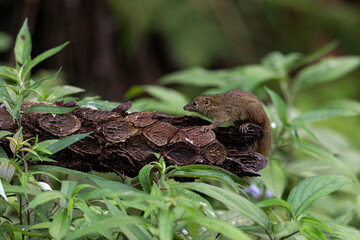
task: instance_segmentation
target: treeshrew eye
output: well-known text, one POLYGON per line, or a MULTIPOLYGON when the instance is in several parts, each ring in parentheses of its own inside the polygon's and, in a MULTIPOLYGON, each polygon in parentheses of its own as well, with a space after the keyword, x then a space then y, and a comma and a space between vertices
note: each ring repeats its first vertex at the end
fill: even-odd
POLYGON ((198 101, 194 101, 193 104, 194 107, 198 105, 198 101))

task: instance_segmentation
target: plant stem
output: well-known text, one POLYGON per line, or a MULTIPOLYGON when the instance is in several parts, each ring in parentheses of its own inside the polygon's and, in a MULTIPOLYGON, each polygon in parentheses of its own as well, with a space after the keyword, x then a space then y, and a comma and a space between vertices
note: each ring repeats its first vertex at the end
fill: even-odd
POLYGON ((281 238, 279 239, 282 240, 288 238, 300 232, 298 231, 296 231, 288 235, 281 238))
POLYGON ((274 240, 271 235, 268 231, 267 229, 264 229, 270 240, 274 240))
POLYGON ((283 125, 278 135, 275 140, 274 144, 274 148, 273 149, 271 152, 270 157, 270 159, 279 147, 279 144, 280 140, 285 132, 285 129, 283 125))

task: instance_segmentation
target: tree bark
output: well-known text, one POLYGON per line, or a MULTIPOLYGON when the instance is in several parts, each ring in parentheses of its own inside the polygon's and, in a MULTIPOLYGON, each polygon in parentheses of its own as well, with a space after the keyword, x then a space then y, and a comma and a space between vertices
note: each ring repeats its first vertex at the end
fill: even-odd
MULTIPOLYGON (((58 163, 47 163, 83 171, 115 172, 122 175, 131 176, 136 176, 141 168, 146 164, 152 161, 156 161, 156 156, 152 153, 157 153, 164 157, 166 163, 181 166, 193 164, 205 164, 219 166, 239 176, 259 176, 259 171, 267 166, 268 160, 265 156, 252 151, 256 143, 262 136, 261 128, 256 125, 249 125, 249 131, 245 134, 240 133, 236 127, 227 127, 205 132, 200 131, 201 126, 209 124, 209 122, 195 116, 172 116, 150 111, 129 113, 125 112, 130 108, 131 104, 125 103, 111 111, 104 111, 80 107, 72 112, 65 114, 33 113, 21 114, 24 139, 38 135, 39 141, 63 138, 74 134, 91 132, 90 135, 65 149, 51 156, 58 163)), ((17 126, 13 122, 11 116, 4 107, 0 107, 0 130, 5 130, 13 132, 17 132, 17 126)), ((31 102, 24 102, 21 107, 21 112, 34 105, 54 105, 49 103, 31 102)), ((4 137, 0 142, 0 146, 9 151, 8 142, 4 137)))

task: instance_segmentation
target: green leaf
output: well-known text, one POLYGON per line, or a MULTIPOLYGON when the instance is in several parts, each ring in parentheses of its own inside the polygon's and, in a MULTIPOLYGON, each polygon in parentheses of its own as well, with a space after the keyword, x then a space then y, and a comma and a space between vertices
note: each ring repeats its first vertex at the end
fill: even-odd
POLYGON ((256 204, 257 206, 262 208, 265 207, 279 206, 283 207, 288 211, 290 215, 293 215, 293 210, 290 204, 285 201, 281 199, 275 198, 271 198, 273 199, 268 199, 263 201, 256 204))
POLYGON ((43 165, 32 165, 31 168, 31 172, 35 171, 52 172, 56 172, 62 174, 66 174, 77 177, 78 178, 85 179, 93 181, 95 179, 101 180, 105 181, 106 179, 103 178, 95 175, 79 171, 61 167, 57 166, 43 165))
POLYGON ((312 53, 304 57, 296 64, 296 68, 311 63, 319 58, 324 55, 328 53, 334 49, 339 45, 339 41, 336 40, 329 43, 312 53))
MULTIPOLYGON (((25 231, 28 229, 28 225, 9 225, 7 226, 11 229, 6 229, 7 225, 5 228, 6 230, 3 232, 9 232, 13 231, 21 234, 25 236, 29 236, 30 237, 43 239, 46 238, 50 238, 51 236, 49 235, 37 234, 36 231, 30 231, 32 232, 25 231)), ((16 237, 16 234, 15 235, 16 237)))
POLYGON ((125 195, 146 195, 146 193, 125 184, 124 184, 117 182, 108 180, 104 180, 93 178, 95 179, 90 179, 94 182, 100 187, 102 188, 109 189, 115 192, 115 193, 119 193, 125 195))
POLYGON ((67 240, 80 239, 85 236, 93 233, 97 233, 105 229, 110 229, 117 226, 124 226, 138 224, 149 224, 146 220, 139 217, 127 216, 111 216, 113 217, 108 217, 104 219, 100 220, 95 223, 90 225, 90 226, 83 227, 82 229, 78 229, 73 232, 66 237, 67 240))
POLYGON ((275 77, 282 79, 286 77, 287 72, 286 65, 286 59, 284 55, 282 53, 278 52, 272 52, 270 53, 262 59, 262 65, 270 71, 272 71, 275 77))
POLYGON ((66 96, 82 92, 84 92, 84 89, 73 86, 68 85, 65 85, 61 86, 57 86, 53 87, 46 92, 49 94, 48 100, 57 100, 66 96))
POLYGON ((194 165, 189 165, 180 167, 178 168, 182 170, 189 169, 203 169, 215 171, 223 173, 229 176, 235 182, 240 185, 245 186, 249 186, 249 182, 232 173, 231 172, 220 167, 210 165, 196 164, 192 164, 194 165))
POLYGON ((186 189, 176 188, 178 189, 174 189, 174 191, 186 197, 195 201, 203 203, 202 204, 203 212, 208 216, 214 216, 216 215, 215 211, 209 201, 203 197, 196 193, 188 190, 186 189))
POLYGON ((24 98, 25 98, 29 95, 31 91, 29 90, 34 90, 39 87, 46 81, 52 81, 56 79, 61 71, 61 67, 56 73, 50 76, 40 80, 36 82, 26 89, 23 91, 27 91, 28 92, 24 93, 24 98))
POLYGON ((31 226, 30 228, 29 226, 29 230, 36 229, 42 229, 46 228, 46 229, 50 228, 50 227, 52 223, 53 222, 42 222, 31 226))
POLYGON ((243 225, 237 226, 237 228, 244 232, 255 235, 256 236, 260 237, 260 239, 268 239, 268 236, 264 229, 257 225, 254 224, 249 226, 243 225))
POLYGON ((274 223, 274 232, 277 240, 278 239, 287 239, 283 237, 285 237, 290 235, 298 231, 299 231, 300 227, 302 223, 297 221, 285 221, 281 222, 278 222, 274 223))
POLYGON ((189 221, 194 222, 206 227, 209 230, 213 230, 229 238, 230 239, 237 240, 241 239, 242 240, 249 240, 253 239, 247 236, 247 235, 237 228, 227 223, 213 218, 205 217, 199 217, 192 219, 189 221))
MULTIPOLYGON (((82 212, 83 212, 84 217, 89 224, 92 224, 97 222, 101 216, 101 215, 97 214, 99 213, 96 209, 96 208, 91 207, 94 205, 87 206, 89 205, 85 202, 87 201, 75 201, 75 206, 82 212)), ((112 211, 111 214, 113 214, 112 211)), ((107 201, 106 199, 105 201, 107 201)))
POLYGON ((161 212, 159 216, 159 235, 161 240, 172 240, 173 238, 173 228, 175 217, 174 212, 166 210, 165 210, 161 212))
POLYGON ((301 60, 302 56, 302 54, 295 52, 293 53, 291 53, 284 56, 284 67, 287 71, 288 72, 296 68, 297 63, 301 60))
POLYGON ((316 84, 328 82, 335 80, 344 76, 357 68, 360 64, 360 57, 356 56, 344 56, 346 57, 328 58, 323 60, 318 63, 309 66, 299 72, 295 78, 295 84, 300 88, 305 88, 316 84))
POLYGON ((306 239, 317 240, 326 240, 325 236, 323 234, 318 228, 307 224, 303 224, 300 228, 300 234, 306 237, 306 239))
POLYGON ((70 226, 71 218, 67 213, 66 210, 59 209, 55 214, 53 217, 53 220, 51 225, 49 229, 49 232, 54 239, 57 240, 63 239, 69 230, 70 226))
POLYGON ((1 178, 9 182, 11 181, 15 172, 15 166, 10 162, 8 162, 2 161, 0 165, 0 178, 1 178))
MULTIPOLYGON (((153 239, 144 227, 143 227, 139 225, 135 224, 133 225, 121 226, 119 227, 121 231, 121 232, 125 234, 129 240, 151 240, 153 239)), ((111 215, 116 216, 124 216, 127 214, 122 213, 120 209, 108 200, 103 201, 105 202, 107 208, 111 214, 111 215)))
POLYGON ((167 174, 167 177, 183 177, 198 178, 202 178, 215 179, 223 182, 231 186, 236 193, 239 193, 239 189, 236 183, 227 175, 223 173, 216 171, 209 170, 205 169, 175 169, 173 170, 167 174))
POLYGON ((9 79, 15 82, 17 82, 17 79, 15 75, 14 77, 14 74, 6 70, 5 66, 1 66, 3 67, 0 67, 0 77, 7 79, 9 79))
POLYGON ((282 195, 286 185, 287 180, 287 176, 285 171, 283 168, 276 160, 272 159, 273 160, 269 161, 268 167, 264 168, 261 172, 262 178, 264 182, 265 185, 272 194, 278 198, 281 198, 282 195))
POLYGON ((59 191, 47 191, 39 194, 29 203, 28 208, 29 209, 35 208, 37 206, 50 201, 60 198, 65 198, 66 196, 62 193, 59 191))
POLYGON ((229 75, 233 77, 231 81, 237 81, 239 85, 242 83, 242 85, 241 89, 248 91, 250 91, 261 84, 276 77, 274 73, 263 66, 258 64, 254 65, 248 65, 235 68, 229 71, 229 75))
POLYGON ((359 187, 359 182, 356 176, 352 170, 352 169, 347 166, 343 161, 335 156, 332 152, 317 145, 304 142, 299 142, 294 145, 297 149, 298 149, 308 154, 318 160, 332 167, 332 169, 338 171, 338 172, 343 174, 351 179, 356 185, 356 187, 359 187))
POLYGON ((87 201, 91 200, 104 198, 107 197, 112 197, 120 195, 122 195, 117 192, 115 192, 109 189, 105 189, 101 188, 103 189, 96 189, 84 192, 80 194, 79 195, 77 198, 83 200, 87 201))
POLYGON ((223 203, 228 207, 232 209, 236 210, 240 212, 244 215, 251 219, 263 228, 268 230, 270 227, 270 223, 268 218, 266 214, 258 207, 246 199, 237 194, 227 190, 207 184, 194 182, 195 183, 182 183, 173 185, 174 188, 182 188, 191 189, 207 195, 223 203))
POLYGON ((185 114, 185 110, 183 110, 183 106, 185 106, 190 100, 185 96, 179 92, 172 89, 167 88, 159 86, 151 85, 146 85, 142 86, 136 86, 145 92, 157 99, 152 99, 144 98, 133 101, 133 108, 140 108, 142 111, 147 110, 156 110, 160 112, 164 112, 174 114, 185 114))
POLYGON ((303 221, 303 224, 309 225, 314 227, 322 232, 333 232, 333 230, 327 226, 327 225, 320 221, 314 218, 308 217, 303 217, 301 220, 302 223, 303 221))
POLYGON ((66 199, 64 198, 60 198, 60 207, 66 209, 68 208, 68 203, 67 198, 68 200, 69 199, 73 196, 73 192, 75 188, 77 183, 73 181, 62 181, 61 189, 61 193, 63 193, 67 199, 66 199))
POLYGON ((269 88, 265 88, 266 91, 269 95, 277 111, 279 118, 283 124, 284 123, 285 123, 287 119, 287 112, 286 105, 283 99, 276 93, 270 89, 269 88))
POLYGON ((333 230, 330 234, 331 235, 339 239, 348 240, 356 240, 360 239, 360 231, 357 229, 349 226, 341 225, 338 224, 334 222, 326 222, 326 224, 329 228, 333 230))
POLYGON ((196 86, 201 87, 219 86, 224 85, 224 80, 228 79, 228 74, 223 70, 217 70, 213 71, 198 67, 188 69, 169 74, 164 77, 160 79, 160 83, 165 84, 179 84, 196 86))
POLYGON ((67 108, 69 107, 50 106, 42 105, 35 105, 33 106, 32 106, 25 111, 23 112, 26 114, 36 112, 50 113, 57 114, 63 114, 68 113, 78 108, 80 106, 71 107, 67 108))
POLYGON ((352 181, 348 178, 340 175, 322 175, 318 176, 315 176, 307 178, 298 183, 292 190, 289 195, 287 201, 292 207, 295 212, 295 216, 298 217, 306 211, 314 201, 321 197, 331 193, 339 189, 344 185, 352 181))
POLYGON ((86 188, 90 188, 89 190, 90 192, 90 189, 94 189, 95 188, 96 190, 96 186, 89 184, 79 184, 81 185, 76 185, 73 191, 72 190, 72 195, 70 196, 75 196, 77 194, 81 191, 85 189, 86 188))
POLYGON ((5 106, 7 110, 11 109, 9 105, 9 102, 12 102, 12 100, 10 96, 7 88, 5 87, 0 86, 0 103, 3 103, 5 106))
POLYGON ((191 238, 191 239, 196 240, 200 239, 199 238, 200 233, 199 233, 201 225, 198 223, 193 222, 189 222, 188 224, 187 222, 186 230, 188 230, 189 234, 191 238))
MULTIPOLYGON (((81 201, 76 201, 75 204, 79 210, 83 212, 85 218, 87 223, 87 226, 91 224, 96 224, 96 223, 101 217, 101 209, 100 211, 95 207, 92 205, 88 206, 85 202, 81 201)), ((111 233, 109 229, 103 229, 96 234, 102 234, 105 238, 110 239, 114 239, 111 237, 111 233)), ((108 210, 112 213, 112 212, 109 208, 108 210)), ((108 202, 107 200, 104 201, 108 202)))
POLYGON ((2 138, 9 135, 13 134, 13 133, 8 131, 2 130, 0 130, 0 138, 2 138))
POLYGON ((93 97, 87 97, 77 102, 78 105, 82 107, 85 107, 95 109, 93 108, 99 109, 106 110, 110 111, 115 108, 121 104, 120 102, 113 102, 101 100, 97 99, 93 97))
MULTIPOLYGON (((79 141, 84 138, 91 134, 92 133, 80 133, 82 134, 77 134, 66 137, 59 140, 47 146, 45 149, 49 151, 53 154, 54 154, 66 148, 76 142, 79 141)), ((39 154, 42 156, 43 156, 41 153, 39 154)))
POLYGON ((358 115, 354 111, 347 109, 336 109, 322 108, 324 109, 319 109, 313 110, 306 112, 295 118, 291 121, 291 124, 297 126, 324 120, 335 117, 343 117, 354 116, 358 115))
POLYGON ((354 112, 354 115, 355 113, 358 117, 360 114, 360 101, 358 101, 351 99, 336 99, 328 101, 327 101, 324 107, 328 107, 334 109, 347 109, 354 112))
POLYGON ((0 145, 0 158, 9 159, 6 153, 2 147, 0 145))
POLYGON ((4 188, 6 193, 15 193, 28 194, 35 195, 35 196, 41 193, 42 192, 29 188, 20 186, 12 185, 3 185, 4 188))
POLYGON ((31 55, 30 57, 32 46, 31 37, 28 26, 28 22, 26 18, 17 36, 14 49, 15 56, 16 62, 22 65, 27 64, 28 61, 30 61, 31 55))
POLYGON ((37 56, 27 64, 24 70, 24 75, 22 76, 26 76, 29 71, 39 63, 44 60, 57 53, 63 49, 69 42, 67 42, 61 45, 48 50, 44 52, 37 56))
POLYGON ((13 108, 12 108, 10 113, 11 113, 13 120, 13 121, 19 119, 20 117, 20 110, 21 104, 23 100, 23 96, 22 95, 18 95, 16 98, 16 102, 13 108))
POLYGON ((150 173, 153 168, 153 165, 146 164, 139 172, 139 180, 141 185, 146 192, 150 193, 151 191, 151 178, 150 173))

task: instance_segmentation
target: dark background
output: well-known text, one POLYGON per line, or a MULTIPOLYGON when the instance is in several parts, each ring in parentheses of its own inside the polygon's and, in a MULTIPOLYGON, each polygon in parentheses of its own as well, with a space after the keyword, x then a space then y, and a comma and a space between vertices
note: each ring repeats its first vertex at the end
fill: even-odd
MULTIPOLYGON (((12 50, 16 36, 25 18, 29 18, 29 25, 33 42, 33 57, 46 50, 67 41, 71 42, 63 51, 42 63, 36 68, 56 70, 62 65, 63 71, 62 78, 69 84, 84 88, 90 96, 97 94, 106 100, 122 101, 125 93, 131 85, 155 83, 157 79, 167 73, 193 66, 202 66, 210 69, 229 68, 245 64, 256 63, 265 55, 274 50, 286 53, 295 52, 308 53, 335 39, 340 40, 340 46, 331 54, 338 55, 360 55, 360 1, 349 0, 189 0, 42 0, 0 0, 0 64, 14 66, 14 58, 12 50)), ((358 71, 356 77, 346 83, 356 87, 344 87, 343 94, 359 99, 358 71)))

